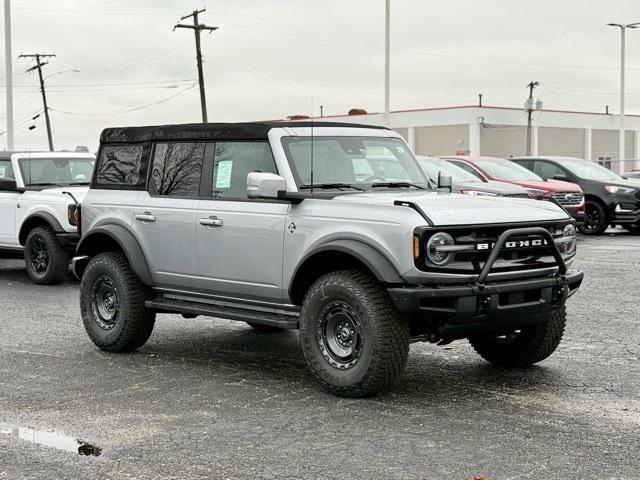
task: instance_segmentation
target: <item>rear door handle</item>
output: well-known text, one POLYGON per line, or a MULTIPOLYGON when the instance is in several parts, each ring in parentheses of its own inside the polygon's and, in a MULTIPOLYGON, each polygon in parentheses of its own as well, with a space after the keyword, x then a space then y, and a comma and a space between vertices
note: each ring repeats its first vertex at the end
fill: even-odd
POLYGON ((142 214, 136 214, 135 216, 136 220, 142 221, 145 222, 152 222, 156 221, 156 216, 152 214, 149 212, 145 212, 142 214))
POLYGON ((211 216, 207 218, 200 218, 199 221, 200 224, 206 226, 212 226, 219 227, 223 226, 223 220, 219 218, 214 216, 211 216))

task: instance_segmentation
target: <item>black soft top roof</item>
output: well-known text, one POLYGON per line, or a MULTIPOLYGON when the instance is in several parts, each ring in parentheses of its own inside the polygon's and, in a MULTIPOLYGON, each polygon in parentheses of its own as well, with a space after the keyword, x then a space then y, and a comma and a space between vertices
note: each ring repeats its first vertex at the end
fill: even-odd
POLYGON ((385 127, 334 122, 305 122, 272 122, 250 123, 204 123, 155 126, 129 127, 108 128, 103 130, 100 139, 100 143, 133 143, 153 141, 211 140, 264 140, 268 138, 268 132, 273 128, 300 127, 329 127, 386 129, 385 127))

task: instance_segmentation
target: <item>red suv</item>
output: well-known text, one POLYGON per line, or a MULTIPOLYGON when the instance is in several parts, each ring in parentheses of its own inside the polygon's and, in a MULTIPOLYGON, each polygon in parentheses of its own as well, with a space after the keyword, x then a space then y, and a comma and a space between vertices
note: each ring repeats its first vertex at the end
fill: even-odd
POLYGON ((549 200, 553 198, 565 208, 573 218, 582 221, 585 215, 585 203, 582 189, 577 184, 558 180, 544 180, 536 174, 516 163, 502 158, 479 156, 441 156, 447 160, 452 162, 483 180, 494 180, 511 183, 524 187, 531 198, 549 200))

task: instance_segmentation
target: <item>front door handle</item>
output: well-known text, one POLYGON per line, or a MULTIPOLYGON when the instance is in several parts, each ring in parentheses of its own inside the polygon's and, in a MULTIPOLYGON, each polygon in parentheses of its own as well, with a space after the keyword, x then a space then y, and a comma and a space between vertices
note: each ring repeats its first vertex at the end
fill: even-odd
POLYGON ((145 222, 152 222, 156 221, 156 216, 152 214, 149 212, 145 212, 142 214, 136 214, 135 216, 136 220, 142 221, 145 222))
POLYGON ((219 227, 223 226, 223 220, 219 218, 214 216, 211 216, 207 218, 200 218, 199 221, 200 224, 206 226, 212 226, 219 227))

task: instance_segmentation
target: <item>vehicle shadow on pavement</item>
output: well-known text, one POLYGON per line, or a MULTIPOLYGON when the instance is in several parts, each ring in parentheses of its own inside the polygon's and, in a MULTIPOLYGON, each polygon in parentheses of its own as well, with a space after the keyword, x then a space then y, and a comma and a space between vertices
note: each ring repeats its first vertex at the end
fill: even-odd
MULTIPOLYGON (((24 262, 15 260, 6 260, 0 259, 0 281, 5 281, 9 282, 34 284, 28 275, 24 265, 24 262)), ((75 284, 79 284, 79 282, 69 269, 68 275, 64 282, 60 285, 75 284)), ((41 287, 46 288, 46 285, 41 287)))

